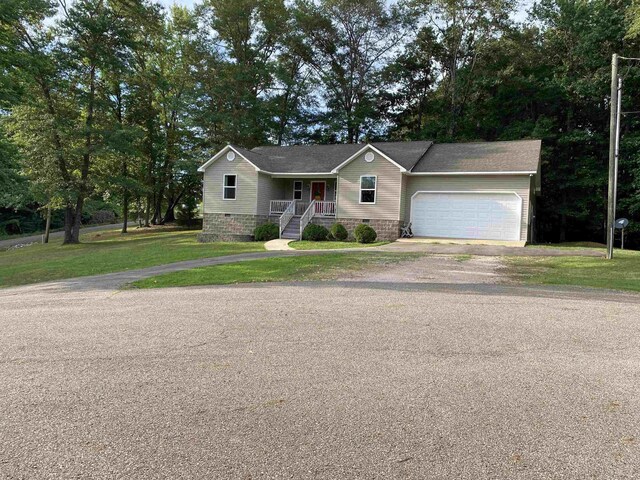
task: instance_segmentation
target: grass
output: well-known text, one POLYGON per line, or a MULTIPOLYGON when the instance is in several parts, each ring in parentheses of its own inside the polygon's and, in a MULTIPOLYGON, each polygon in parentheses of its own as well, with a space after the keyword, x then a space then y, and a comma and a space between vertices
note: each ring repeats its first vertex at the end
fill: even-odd
POLYGON ((473 257, 472 255, 466 254, 460 254, 462 255, 458 255, 454 256, 454 260, 460 263, 468 261, 472 259, 473 257))
POLYGON ((299 250, 313 250, 342 249, 351 248, 374 247, 391 243, 387 241, 381 241, 368 244, 361 244, 356 242, 338 241, 303 241, 298 241, 290 242, 289 245, 293 248, 299 250))
MULTIPOLYGON (((4 232, 0 232, 0 241, 6 240, 10 240, 33 236, 44 235, 45 231, 43 229, 31 232, 15 234, 8 234, 4 232)), ((81 226, 84 228, 88 228, 101 226, 108 225, 117 225, 119 222, 111 222, 107 223, 88 224, 81 226)), ((54 233, 64 231, 63 227, 58 228, 52 228, 49 233, 54 233)))
POLYGON ((627 250, 622 251, 616 249, 613 260, 607 260, 602 257, 581 257, 577 256, 561 257, 510 257, 505 259, 510 274, 515 278, 530 283, 552 285, 572 285, 588 287, 640 291, 640 252, 627 250))
POLYGON ((222 265, 203 267, 164 274, 133 282, 129 287, 138 288, 152 288, 175 287, 206 285, 225 285, 229 284, 286 281, 325 280, 335 278, 350 272, 392 264, 420 256, 415 254, 404 254, 373 252, 355 252, 351 253, 333 253, 314 255, 262 259, 222 265))
POLYGON ((63 246, 60 239, 53 239, 49 245, 38 244, 23 248, 0 251, 0 287, 4 287, 83 276, 115 272, 152 266, 193 259, 212 257, 265 250, 261 242, 229 242, 201 243, 197 242, 197 231, 185 231, 165 227, 150 229, 130 229, 130 233, 122 235, 119 230, 105 230, 81 235, 81 244, 63 246))
POLYGON ((575 249, 587 249, 602 248, 606 248, 606 245, 600 243, 594 242, 583 241, 581 242, 566 242, 553 244, 527 244, 526 247, 531 248, 552 248, 575 249))

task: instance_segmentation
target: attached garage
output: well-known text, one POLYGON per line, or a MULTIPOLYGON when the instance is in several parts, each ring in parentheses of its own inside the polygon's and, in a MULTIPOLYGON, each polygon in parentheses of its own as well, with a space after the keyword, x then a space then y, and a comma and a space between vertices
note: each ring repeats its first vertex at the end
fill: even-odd
POLYGON ((411 170, 406 173, 406 185, 404 198, 401 202, 404 223, 411 222, 413 233, 417 237, 482 241, 497 241, 521 245, 534 240, 534 232, 536 197, 540 192, 540 158, 541 142, 537 140, 522 140, 501 142, 481 142, 450 144, 434 144, 411 170))
POLYGON ((514 192, 448 191, 418 191, 411 197, 411 212, 410 216, 414 235, 423 237, 516 241, 520 240, 523 208, 523 198, 514 192))

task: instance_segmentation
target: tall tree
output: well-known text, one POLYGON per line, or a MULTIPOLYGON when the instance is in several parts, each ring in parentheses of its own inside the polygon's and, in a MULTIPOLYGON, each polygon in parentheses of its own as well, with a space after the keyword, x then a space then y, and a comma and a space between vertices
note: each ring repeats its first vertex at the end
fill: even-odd
POLYGON ((432 52, 439 65, 448 109, 448 122, 446 133, 449 138, 455 138, 458 120, 468 101, 468 90, 473 77, 475 65, 479 56, 484 52, 489 41, 507 28, 510 23, 510 16, 517 4, 517 0, 413 0, 411 4, 415 12, 428 29, 435 33, 439 47, 432 52))
POLYGON ((270 121, 269 108, 265 108, 274 83, 275 60, 278 52, 282 45, 286 29, 288 13, 283 0, 205 0, 205 10, 208 21, 213 30, 213 43, 219 47, 220 60, 216 65, 217 80, 208 84, 212 90, 208 93, 215 98, 216 108, 225 115, 224 121, 217 123, 223 129, 225 141, 251 147, 263 144, 267 141, 267 132, 270 121))
POLYGON ((376 116, 375 97, 382 87, 380 72, 405 34, 405 18, 397 7, 388 8, 383 0, 322 0, 318 2, 310 0, 297 0, 295 12, 296 19, 306 46, 305 59, 314 71, 323 86, 323 96, 327 106, 326 117, 329 128, 340 133, 340 139, 350 143, 357 143, 365 133, 375 130, 371 122, 376 116))

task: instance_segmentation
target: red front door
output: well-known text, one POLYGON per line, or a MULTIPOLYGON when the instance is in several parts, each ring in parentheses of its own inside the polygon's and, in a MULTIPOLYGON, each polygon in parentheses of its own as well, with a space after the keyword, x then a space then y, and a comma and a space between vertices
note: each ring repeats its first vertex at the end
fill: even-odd
POLYGON ((311 200, 324 201, 325 197, 325 182, 312 182, 311 185, 311 200))

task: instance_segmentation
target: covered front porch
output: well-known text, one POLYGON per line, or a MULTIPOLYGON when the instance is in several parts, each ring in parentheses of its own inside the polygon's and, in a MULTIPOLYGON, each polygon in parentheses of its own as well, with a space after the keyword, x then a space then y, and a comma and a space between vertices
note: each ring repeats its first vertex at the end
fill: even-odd
POLYGON ((302 216, 312 205, 314 216, 335 217, 336 207, 336 201, 326 201, 314 200, 310 201, 292 200, 271 200, 269 215, 272 216, 280 216, 290 209, 292 210, 294 216, 302 216))
POLYGON ((323 178, 273 178, 278 185, 277 193, 281 195, 281 198, 270 200, 269 211, 269 216, 278 222, 280 226, 280 238, 286 238, 301 239, 303 229, 315 218, 331 219, 336 217, 336 191, 337 179, 333 177, 325 177, 323 178))

